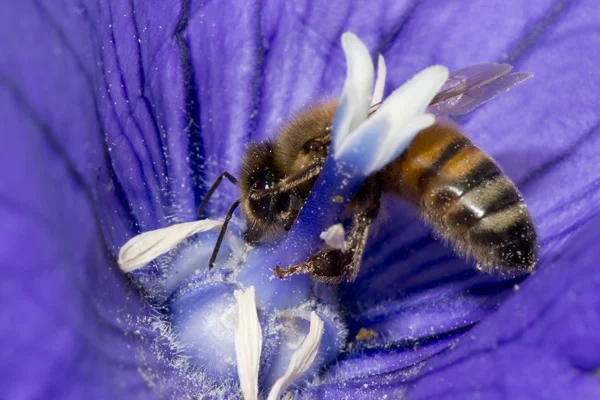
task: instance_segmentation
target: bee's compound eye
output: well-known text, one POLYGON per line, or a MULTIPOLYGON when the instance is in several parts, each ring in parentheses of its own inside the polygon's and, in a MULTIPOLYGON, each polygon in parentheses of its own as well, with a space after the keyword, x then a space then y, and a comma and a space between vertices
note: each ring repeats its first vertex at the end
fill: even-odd
POLYGON ((250 197, 249 202, 250 208, 255 217, 267 220, 271 218, 273 202, 272 196, 265 196, 257 199, 250 197))
POLYGON ((320 151, 322 147, 321 144, 315 141, 312 140, 308 142, 303 146, 303 151, 306 153, 318 152, 320 151))
POLYGON ((269 168, 265 168, 257 175, 252 187, 253 190, 269 189, 273 187, 275 184, 276 179, 273 173, 269 168))
MULTIPOLYGON (((255 217, 267 220, 272 218, 273 207, 275 200, 272 195, 267 195, 263 196, 257 197, 250 196, 249 201, 250 208, 255 216, 255 217)), ((252 190, 261 190, 273 188, 276 182, 273 172, 266 167, 257 177, 252 186, 252 190)))

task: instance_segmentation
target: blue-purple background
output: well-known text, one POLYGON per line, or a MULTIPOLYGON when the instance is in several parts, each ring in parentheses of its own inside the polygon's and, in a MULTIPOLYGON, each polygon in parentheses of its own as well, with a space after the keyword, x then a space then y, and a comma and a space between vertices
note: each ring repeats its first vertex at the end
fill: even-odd
MULTIPOLYGON (((600 378, 593 373, 600 365, 600 271, 598 264, 600 185, 600 14, 594 0, 452 2, 444 0, 361 2, 337 1, 310 2, 160 1, 22 1, 0 4, 0 110, 2 129, 0 152, 0 263, 3 275, 0 284, 0 397, 14 399, 52 398, 71 399, 151 399, 199 389, 165 365, 144 348, 154 341, 137 321, 151 312, 114 264, 114 253, 128 238, 139 232, 193 219, 205 186, 224 169, 236 172, 245 141, 270 136, 292 111, 325 96, 339 96, 346 68, 339 41, 341 33, 352 29, 375 53, 383 52, 389 67, 387 93, 422 68, 438 62, 452 69, 479 62, 508 62, 536 77, 460 121, 478 144, 495 157, 522 190, 539 230, 541 253, 539 271, 514 290, 513 282, 504 285, 476 274, 433 239, 407 207, 394 208, 371 244, 360 279, 340 292, 347 307, 351 336, 362 326, 385 333, 342 357, 305 395, 362 398, 406 396, 417 399, 472 399, 600 398, 600 378), (514 292, 495 313, 491 313, 506 295, 514 292), (139 372, 155 383, 151 388, 139 372)), ((219 215, 236 193, 225 189, 211 214, 219 215)))

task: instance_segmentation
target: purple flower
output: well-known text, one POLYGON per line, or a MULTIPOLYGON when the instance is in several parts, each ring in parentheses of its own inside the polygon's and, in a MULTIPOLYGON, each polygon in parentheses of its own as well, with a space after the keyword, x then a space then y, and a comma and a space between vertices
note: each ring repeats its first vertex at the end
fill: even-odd
MULTIPOLYGON (((155 323, 157 312, 115 265, 116 253, 127 240, 138 233, 196 219, 195 210, 208 185, 225 169, 236 173, 245 142, 269 136, 295 110, 325 96, 340 96, 346 68, 338 39, 345 30, 356 32, 374 54, 384 53, 388 67, 388 92, 428 65, 441 64, 453 69, 480 62, 510 62, 519 70, 533 72, 536 78, 459 120, 476 143, 495 157, 523 192, 539 232, 541 256, 537 272, 520 283, 479 274, 435 240, 407 206, 395 205, 389 213, 396 223, 382 225, 370 243, 358 281, 341 287, 338 294, 350 343, 300 395, 306 398, 549 398, 599 398, 600 382, 594 372, 600 365, 600 273, 596 267, 600 200, 599 137, 600 38, 594 1, 535 1, 522 6, 503 1, 468 4, 440 1, 366 4, 266 2, 241 5, 184 1, 176 4, 140 2, 62 3, 35 1, 0 6, 2 60, 0 64, 0 108, 3 117, 0 252, 5 274, 0 290, 3 301, 1 391, 6 398, 179 398, 210 392, 215 397, 240 396, 235 381, 220 386, 203 379, 203 371, 191 371, 155 323)), ((208 211, 210 216, 221 216, 235 197, 235 189, 223 185, 208 211)))

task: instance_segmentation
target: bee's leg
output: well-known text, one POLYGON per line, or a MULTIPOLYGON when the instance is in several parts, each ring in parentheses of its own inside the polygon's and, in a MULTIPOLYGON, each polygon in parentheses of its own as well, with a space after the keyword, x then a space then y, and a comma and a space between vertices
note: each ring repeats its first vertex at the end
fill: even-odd
POLYGON ((278 266, 275 269, 275 274, 280 278, 296 274, 309 274, 316 280, 330 284, 339 283, 345 279, 350 282, 355 279, 359 271, 361 262, 368 236, 369 228, 372 222, 371 216, 367 214, 356 214, 354 218, 354 224, 345 242, 346 252, 338 249, 323 250, 316 253, 308 260, 299 264, 285 268, 278 266))
POLYGON ((256 189, 251 191, 251 198, 255 199, 259 199, 266 196, 274 196, 278 194, 291 191, 304 183, 309 181, 314 178, 320 173, 323 166, 321 162, 313 164, 296 174, 281 180, 275 186, 268 189, 256 189))
POLYGON ((381 178, 374 176, 369 178, 357 192, 350 205, 354 213, 353 225, 345 244, 346 249, 351 249, 352 253, 352 258, 346 269, 346 279, 349 283, 355 280, 359 272, 363 255, 366 245, 370 228, 380 209, 381 187, 381 178))
POLYGON ((359 272, 362 259, 366 245, 371 224, 373 219, 371 215, 367 214, 359 214, 355 216, 353 227, 346 242, 346 249, 351 249, 352 257, 351 262, 346 267, 346 279, 349 283, 355 280, 359 272))
POLYGON ((203 199, 199 207, 198 208, 197 213, 198 217, 202 217, 203 212, 206 205, 208 201, 216 189, 220 184, 222 182, 223 178, 227 178, 232 184, 238 185, 238 180, 225 170, 215 181, 206 194, 203 199))
POLYGON ((309 274, 315 279, 329 284, 340 283, 343 279, 345 275, 345 266, 350 260, 349 254, 337 249, 320 251, 316 253, 308 260, 296 265, 285 268, 281 268, 279 265, 275 268, 275 275, 282 279, 289 275, 302 274, 309 274))

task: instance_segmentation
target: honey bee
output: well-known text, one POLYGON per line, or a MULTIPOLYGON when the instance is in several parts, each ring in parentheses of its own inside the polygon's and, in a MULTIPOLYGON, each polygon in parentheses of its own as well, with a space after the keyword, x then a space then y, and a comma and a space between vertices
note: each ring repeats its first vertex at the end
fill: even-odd
MULTIPOLYGON (((420 132, 400 156, 378 172, 368 177, 347 206, 353 219, 344 248, 320 250, 303 263, 285 268, 276 267, 274 272, 279 278, 298 273, 307 273, 317 280, 329 283, 354 280, 358 274, 370 227, 380 208, 380 198, 383 193, 392 193, 414 204, 422 217, 444 241, 450 244, 460 256, 474 260, 480 268, 514 274, 531 272, 537 260, 537 243, 535 227, 520 192, 494 160, 469 140, 456 125, 442 117, 464 114, 531 76, 527 73, 509 73, 511 66, 506 64, 479 64, 453 72, 430 104, 429 111, 439 117, 435 125, 420 132)), ((291 227, 309 194, 323 166, 331 144, 332 123, 338 102, 328 101, 317 105, 299 114, 288 123, 273 140, 252 144, 246 149, 238 181, 225 171, 210 189, 199 208, 199 215, 224 176, 239 186, 240 197, 230 208, 209 264, 211 269, 227 224, 238 204, 247 222, 246 241, 250 243, 281 237, 291 227)), ((370 112, 376 112, 377 104, 370 112)))

